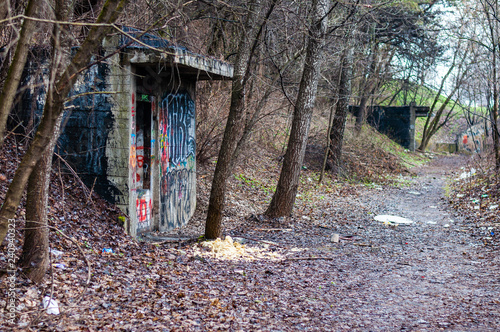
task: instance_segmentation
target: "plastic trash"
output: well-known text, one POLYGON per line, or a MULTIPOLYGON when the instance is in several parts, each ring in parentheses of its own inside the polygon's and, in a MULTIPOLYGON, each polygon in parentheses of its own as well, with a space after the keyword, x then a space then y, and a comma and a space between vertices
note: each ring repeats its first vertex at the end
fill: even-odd
POLYGON ((54 263, 54 267, 61 269, 65 269, 67 267, 63 264, 59 263, 55 264, 54 263))
POLYGON ((459 179, 461 180, 469 178, 472 176, 473 176, 476 174, 476 170, 477 169, 471 168, 470 172, 464 172, 460 175, 459 179))
POLYGON ((333 234, 332 234, 331 238, 331 242, 336 243, 340 242, 339 241, 339 234, 335 233, 333 234))
POLYGON ((56 257, 59 257, 63 255, 65 253, 56 249, 51 248, 49 251, 50 251, 50 253, 56 257))
POLYGON ((378 215, 373 218, 376 220, 382 222, 385 224, 397 224, 408 225, 413 223, 413 221, 409 219, 401 217, 389 215, 378 215))
POLYGON ((112 248, 103 248, 102 253, 114 253, 114 252, 112 248))
POLYGON ((46 309, 47 314, 50 314, 59 315, 60 311, 59 310, 58 304, 56 300, 49 297, 50 296, 45 296, 43 299, 43 305, 44 309, 46 309))

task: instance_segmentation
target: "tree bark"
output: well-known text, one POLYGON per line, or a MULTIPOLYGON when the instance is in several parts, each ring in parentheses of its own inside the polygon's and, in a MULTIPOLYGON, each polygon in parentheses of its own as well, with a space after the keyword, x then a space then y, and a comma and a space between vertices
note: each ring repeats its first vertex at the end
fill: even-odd
POLYGON ((347 117, 349 102, 351 94, 352 62, 352 48, 348 48, 344 52, 342 60, 342 67, 340 74, 338 93, 338 101, 336 107, 336 111, 331 125, 330 138, 330 144, 329 149, 333 164, 333 174, 339 174, 341 167, 341 160, 345 127, 347 117))
MULTIPOLYGON (((28 179, 26 210, 26 227, 22 254, 18 265, 23 268, 30 279, 37 283, 43 281, 49 262, 49 247, 47 223, 47 211, 50 179, 52 166, 52 159, 55 145, 59 136, 63 113, 61 113, 56 121, 54 130, 47 148, 28 179)), ((71 48, 71 37, 70 26, 62 26, 56 23, 53 28, 52 41, 51 83, 61 79, 62 71, 69 63, 71 48)), ((56 0, 55 5, 55 15, 56 21, 69 21, 74 11, 74 1, 56 0)), ((49 95, 55 94, 54 85, 49 85, 48 90, 49 95)))
POLYGON ((371 51, 371 56, 370 63, 364 76, 364 83, 362 84, 362 88, 360 92, 362 94, 358 109, 358 111, 356 115, 355 130, 358 134, 361 130, 362 126, 366 119, 366 114, 367 104, 370 97, 371 96, 367 93, 372 90, 372 85, 374 84, 374 80, 376 80, 375 74, 377 66, 378 52, 378 45, 376 41, 375 41, 371 51))
POLYGON ((325 41, 325 36, 327 28, 327 17, 329 2, 325 0, 313 0, 313 18, 309 33, 305 62, 296 103, 294 109, 294 116, 290 135, 279 180, 276 191, 273 196, 272 200, 265 214, 272 218, 291 215, 297 194, 300 172, 303 162, 313 109, 315 101, 322 60, 322 51, 325 41))
POLYGON ((225 202, 226 182, 232 171, 233 157, 236 148, 238 135, 242 127, 244 118, 245 96, 245 90, 246 84, 250 76, 250 72, 249 68, 251 59, 255 50, 255 45, 262 28, 262 24, 257 24, 260 20, 260 14, 263 6, 261 0, 255 0, 250 4, 250 8, 245 22, 243 35, 238 48, 238 52, 234 66, 234 71, 231 95, 231 101, 229 113, 213 179, 205 228, 205 238, 210 239, 215 239, 221 236, 221 230, 222 214, 225 202))
MULTIPOLYGON (((25 19, 23 23, 17 44, 15 54, 12 62, 9 68, 0 96, 0 147, 3 146, 7 121, 9 115, 13 105, 18 87, 30 48, 30 44, 32 36, 36 29, 36 21, 25 19)), ((25 12, 25 15, 29 17, 36 17, 43 1, 30 0, 27 5, 25 12)))
MULTIPOLYGON (((20 201, 29 178, 35 166, 49 145, 60 116, 64 110, 64 100, 69 93, 75 81, 80 70, 88 64, 93 53, 101 44, 104 37, 109 32, 111 28, 107 26, 93 26, 90 30, 87 36, 70 63, 65 69, 61 77, 55 84, 54 93, 48 94, 40 124, 33 140, 16 171, 13 179, 10 185, 0 212, 0 243, 3 241, 6 235, 8 224, 8 220, 13 218, 20 201)), ((113 23, 121 13, 123 8, 128 0, 107 0, 104 4, 96 23, 113 23)))

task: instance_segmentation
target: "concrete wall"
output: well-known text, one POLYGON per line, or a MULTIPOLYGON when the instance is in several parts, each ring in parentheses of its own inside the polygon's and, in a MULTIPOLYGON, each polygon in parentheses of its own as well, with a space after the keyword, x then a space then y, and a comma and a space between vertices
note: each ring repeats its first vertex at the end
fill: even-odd
MULTIPOLYGON (((153 230, 167 231, 186 224, 192 216, 196 207, 196 123, 195 94, 196 80, 213 78, 223 79, 232 77, 232 67, 217 60, 205 58, 178 47, 171 46, 164 40, 148 35, 146 40, 152 44, 165 43, 170 49, 166 52, 145 48, 141 45, 132 45, 115 54, 116 50, 124 45, 123 36, 116 35, 104 41, 101 56, 110 56, 103 62, 92 66, 79 77, 70 96, 69 111, 65 115, 62 132, 57 150, 76 171, 85 183, 104 198, 120 207, 129 217, 125 226, 126 231, 134 237, 153 230)), ((18 112, 27 124, 36 122, 43 110, 48 64, 42 61, 41 65, 29 64, 23 82, 27 88, 18 112), (41 86, 36 92, 34 86, 41 86)))
POLYGON ((468 153, 479 153, 483 151, 485 147, 486 143, 486 132, 484 123, 480 123, 472 126, 462 133, 457 137, 457 144, 459 152, 468 153))
POLYGON ((375 106, 367 118, 367 122, 376 128, 381 133, 385 134, 405 148, 411 151, 415 151, 415 111, 412 106, 404 107, 387 107, 375 106))
MULTIPOLYGON (((121 95, 117 92, 117 88, 111 83, 123 74, 108 63, 102 63, 93 66, 79 76, 66 106, 67 110, 63 118, 61 135, 56 146, 56 152, 63 157, 78 174, 87 186, 109 201, 120 205, 128 201, 127 194, 128 190, 127 181, 113 182, 114 176, 123 174, 123 169, 127 170, 127 166, 120 165, 119 158, 109 158, 118 153, 116 149, 129 143, 115 135, 123 125, 123 120, 114 110, 121 95)), ((48 84, 48 64, 45 57, 30 60, 26 65, 22 85, 24 91, 21 101, 17 106, 17 115, 26 127, 36 127, 42 114, 45 101, 46 88, 48 84)))

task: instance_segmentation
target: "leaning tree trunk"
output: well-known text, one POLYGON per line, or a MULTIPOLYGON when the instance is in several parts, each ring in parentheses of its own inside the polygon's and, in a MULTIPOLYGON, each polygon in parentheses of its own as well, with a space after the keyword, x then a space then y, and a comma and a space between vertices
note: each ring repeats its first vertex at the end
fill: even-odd
MULTIPOLYGON (((5 138, 5 133, 7 122, 7 120, 13 105, 18 87, 30 48, 30 44, 31 38, 36 29, 37 22, 25 18, 24 23, 23 23, 13 60, 9 68, 0 96, 0 147, 2 146, 5 138)), ((30 0, 27 5, 25 12, 25 15, 29 17, 34 17, 38 16, 38 12, 42 2, 37 0, 30 0)))
POLYGON ((330 145, 329 150, 331 155, 333 166, 333 170, 334 174, 339 174, 341 167, 341 160, 345 127, 346 122, 351 91, 352 63, 352 47, 344 51, 342 62, 342 68, 339 74, 340 75, 338 91, 338 101, 336 107, 336 111, 332 123, 330 133, 330 145))
MULTIPOLYGON (((257 41, 262 31, 262 27, 265 22, 260 18, 263 5, 261 0, 254 0, 251 4, 245 24, 242 38, 238 47, 238 52, 234 66, 234 72, 231 96, 231 103, 229 113, 212 183, 205 229, 205 239, 215 239, 221 236, 221 230, 222 214, 225 202, 226 183, 232 171, 239 134, 243 125, 245 101, 245 88, 248 80, 251 74, 250 69, 250 62, 255 50, 257 41)), ((273 0, 267 13, 266 18, 270 15, 276 1, 273 0)))
MULTIPOLYGON (((47 147, 41 158, 36 165, 28 180, 26 209, 26 227, 21 258, 18 265, 25 270, 28 277, 35 282, 42 282, 48 267, 49 259, 49 250, 47 212, 49 188, 54 148, 59 135, 63 113, 57 118, 53 134, 47 147)), ((52 42, 53 48, 51 66, 51 77, 50 82, 55 82, 61 79, 62 72, 69 62, 71 47, 71 35, 69 26, 62 26, 56 23, 53 29, 52 42)), ((74 3, 66 0, 57 0, 55 4, 55 17, 57 21, 68 21, 74 10, 74 3)), ((52 97, 56 92, 53 85, 49 85, 47 94, 52 97)))
MULTIPOLYGON (((4 202, 0 210, 0 243, 3 242, 7 232, 8 224, 8 220, 14 218, 16 210, 21 200, 26 185, 31 174, 37 163, 42 156, 49 144, 52 138, 60 116, 64 110, 64 100, 69 93, 76 80, 79 70, 88 64, 93 53, 101 44, 103 39, 111 29, 109 25, 104 24, 93 26, 90 30, 86 38, 71 61, 70 65, 65 68, 60 80, 56 82, 52 100, 46 101, 42 118, 32 143, 23 157, 16 171, 13 179, 9 186, 4 202)), ((104 4, 96 23, 113 23, 121 13, 127 1, 128 0, 107 0, 104 4)), ((48 99, 52 98, 48 95, 48 99)))
POLYGON ((276 191, 273 196, 272 200, 265 214, 272 218, 291 215, 292 213, 298 188, 300 172, 303 162, 313 109, 315 101, 322 60, 322 49, 324 45, 327 23, 328 1, 324 0, 313 0, 313 7, 314 19, 310 28, 304 68, 298 94, 296 103, 294 109, 294 116, 290 135, 279 180, 276 191))

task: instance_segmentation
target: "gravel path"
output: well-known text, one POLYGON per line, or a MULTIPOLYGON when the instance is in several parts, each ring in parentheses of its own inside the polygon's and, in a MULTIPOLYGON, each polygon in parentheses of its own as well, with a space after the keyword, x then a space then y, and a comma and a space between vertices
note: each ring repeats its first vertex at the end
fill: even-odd
POLYGON ((354 296, 343 296, 337 305, 339 316, 354 323, 353 328, 373 331, 396 330, 423 330, 433 331, 441 328, 456 331, 500 331, 499 289, 500 278, 498 257, 483 246, 480 238, 472 237, 460 216, 450 214, 443 197, 446 180, 457 175, 457 168, 463 160, 455 157, 443 158, 417 170, 418 176, 410 181, 408 188, 386 188, 382 191, 372 190, 361 196, 360 201, 378 214, 389 214, 409 218, 415 221, 413 225, 393 228, 370 223, 364 225, 357 233, 374 247, 356 251, 346 268, 346 278, 355 284, 357 292, 354 296), (351 316, 344 312, 351 312, 359 318, 359 323, 351 316))
MULTIPOLYGON (((275 322, 277 331, 281 323, 294 330, 419 331, 449 330, 454 331, 500 331, 500 273, 498 252, 484 245, 480 237, 474 236, 462 218, 449 210, 444 194, 448 179, 456 177, 464 159, 459 157, 444 157, 416 170, 417 176, 404 178, 405 186, 367 189, 359 189, 357 197, 336 197, 334 207, 328 209, 323 207, 322 217, 291 222, 281 228, 289 227, 293 232, 263 232, 249 226, 239 234, 297 247, 280 252, 287 257, 280 267, 268 261, 268 266, 282 283, 272 283, 262 288, 272 287, 278 295, 274 302, 268 303, 268 310, 279 312, 279 303, 287 303, 289 310, 296 310, 296 317, 279 314, 269 317, 268 328, 275 322), (412 225, 388 226, 371 219, 376 214, 388 214, 408 218, 414 221, 412 225), (340 233, 341 243, 331 243, 330 238, 333 233, 340 233)), ((322 208, 318 207, 314 210, 318 215, 322 208)))

